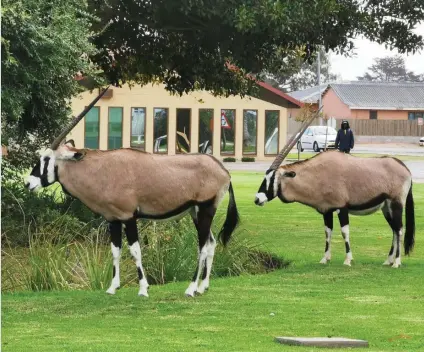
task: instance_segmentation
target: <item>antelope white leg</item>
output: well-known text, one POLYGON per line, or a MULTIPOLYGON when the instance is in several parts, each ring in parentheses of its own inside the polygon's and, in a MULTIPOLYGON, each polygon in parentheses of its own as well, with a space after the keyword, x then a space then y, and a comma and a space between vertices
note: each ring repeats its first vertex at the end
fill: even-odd
POLYGON ((188 287, 185 292, 185 295, 190 297, 194 297, 195 294, 198 290, 198 285, 199 279, 204 267, 206 259, 208 254, 206 249, 207 245, 204 245, 200 251, 199 253, 199 257, 197 270, 193 278, 193 280, 188 287))
POLYGON ((142 262, 141 249, 138 241, 135 241, 130 247, 130 252, 134 259, 136 264, 137 268, 138 275, 140 288, 139 289, 138 295, 148 297, 148 293, 147 291, 149 286, 145 276, 144 271, 142 266, 142 262))
POLYGON ((394 262, 394 252, 395 254, 394 247, 395 249, 396 236, 394 232, 393 231, 393 236, 392 245, 387 258, 383 265, 392 265, 394 262))
POLYGON ((197 290, 198 294, 203 294, 209 287, 209 281, 214 255, 216 244, 216 242, 213 236, 212 232, 210 232, 210 239, 207 243, 205 247, 206 247, 207 256, 206 261, 206 275, 203 279, 197 290))
POLYGON ((324 256, 320 262, 322 264, 326 264, 327 262, 331 260, 331 243, 332 229, 326 226, 325 225, 326 241, 326 246, 324 256))
POLYGON ((401 246, 402 230, 399 230, 395 237, 396 237, 394 249, 395 257, 394 262, 392 266, 394 268, 399 268, 401 265, 401 246))
POLYGON ((345 241, 346 253, 346 259, 345 257, 344 265, 351 266, 351 262, 353 258, 350 246, 349 237, 349 225, 346 225, 342 227, 342 235, 345 241))
POLYGON ((111 244, 111 248, 113 259, 113 276, 111 284, 109 288, 106 292, 109 294, 115 294, 117 289, 120 287, 120 273, 119 264, 121 252, 121 248, 120 247, 116 247, 112 242, 111 244))

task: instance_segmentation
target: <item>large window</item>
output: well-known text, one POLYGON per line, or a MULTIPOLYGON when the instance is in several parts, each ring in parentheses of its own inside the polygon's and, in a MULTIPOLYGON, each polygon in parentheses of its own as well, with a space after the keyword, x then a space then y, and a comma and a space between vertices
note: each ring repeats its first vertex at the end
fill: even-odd
POLYGON ((257 114, 258 114, 257 110, 244 110, 243 113, 243 154, 249 154, 256 155, 257 149, 257 114))
POLYGON ((214 113, 213 109, 199 109, 199 152, 201 153, 212 154, 213 150, 213 113, 214 113))
POLYGON ((100 107, 92 107, 85 117, 84 138, 84 148, 97 149, 99 148, 99 133, 100 107))
POLYGON ((265 155, 274 155, 278 154, 279 148, 279 110, 266 110, 265 113, 265 155))
POLYGON ((191 141, 191 109, 177 109, 176 114, 176 153, 189 153, 191 146, 190 147, 191 141))
POLYGON ((131 147, 140 149, 145 151, 145 130, 146 116, 146 112, 145 108, 133 107, 131 110, 131 147))
POLYGON ((123 111, 123 107, 110 107, 109 110, 108 136, 108 149, 117 149, 122 147, 122 129, 123 111))
POLYGON ((235 110, 231 109, 222 109, 221 112, 221 155, 234 155, 235 151, 235 110))
POLYGON ((153 112, 154 114, 154 147, 153 149, 154 153, 168 153, 168 109, 164 108, 155 108, 153 112))
POLYGON ((424 112, 409 112, 408 115, 408 120, 415 120, 419 118, 423 118, 424 116, 424 112))

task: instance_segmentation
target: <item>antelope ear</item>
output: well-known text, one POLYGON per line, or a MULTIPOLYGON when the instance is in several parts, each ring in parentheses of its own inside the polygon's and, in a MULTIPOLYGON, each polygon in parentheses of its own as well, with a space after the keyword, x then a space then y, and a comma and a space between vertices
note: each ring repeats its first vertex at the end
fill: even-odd
POLYGON ((67 141, 63 144, 70 146, 75 147, 75 143, 73 139, 71 139, 67 141))
POLYGON ((289 172, 284 172, 283 176, 291 178, 294 178, 296 175, 297 174, 293 171, 287 171, 289 172))
POLYGON ((73 147, 66 145, 64 145, 59 147, 56 153, 56 158, 60 160, 65 160, 78 161, 82 159, 85 155, 85 151, 84 150, 80 150, 73 147))

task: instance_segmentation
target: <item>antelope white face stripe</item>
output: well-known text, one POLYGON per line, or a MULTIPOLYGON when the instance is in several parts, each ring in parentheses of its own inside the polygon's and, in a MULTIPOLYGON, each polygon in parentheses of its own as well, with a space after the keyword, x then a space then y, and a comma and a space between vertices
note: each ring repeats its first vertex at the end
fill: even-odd
POLYGON ((28 187, 30 191, 34 191, 37 189, 42 187, 41 184, 41 179, 37 177, 31 175, 26 179, 26 183, 29 184, 29 187, 28 187))
POLYGON ((266 189, 268 190, 269 188, 271 179, 275 172, 276 171, 273 171, 269 173, 265 176, 266 180, 266 189))
POLYGON ((53 156, 51 156, 49 162, 48 160, 47 171, 47 179, 49 183, 54 183, 55 181, 55 174, 54 170, 55 166, 55 160, 53 156))

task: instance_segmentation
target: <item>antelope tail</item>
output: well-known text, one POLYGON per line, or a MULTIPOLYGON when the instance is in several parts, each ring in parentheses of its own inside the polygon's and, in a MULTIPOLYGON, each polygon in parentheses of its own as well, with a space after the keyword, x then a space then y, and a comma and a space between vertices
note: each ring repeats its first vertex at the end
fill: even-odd
POLYGON ((237 226, 239 222, 239 216, 234 196, 234 193, 232 185, 230 181, 229 192, 229 201, 227 211, 227 215, 224 223, 218 236, 219 240, 226 246, 230 239, 233 232, 237 226))
POLYGON ((413 249, 415 241, 415 224, 414 203, 412 191, 412 181, 411 186, 408 193, 406 201, 405 214, 406 219, 405 230, 404 245, 405 255, 408 255, 413 249))

